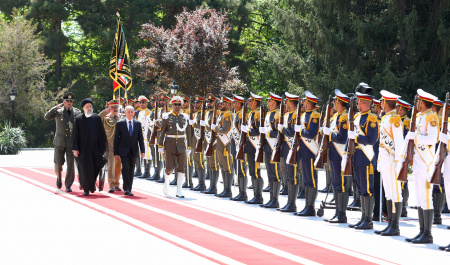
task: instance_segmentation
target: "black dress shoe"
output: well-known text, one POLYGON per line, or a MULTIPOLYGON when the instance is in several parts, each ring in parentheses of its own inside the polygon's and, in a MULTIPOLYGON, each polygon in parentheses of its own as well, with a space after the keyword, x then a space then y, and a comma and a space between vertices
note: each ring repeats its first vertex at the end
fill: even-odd
POLYGON ((127 192, 129 193, 126 195, 130 196, 134 196, 135 195, 131 192, 127 192))
POLYGON ((125 190, 124 195, 129 195, 130 192, 127 190, 125 190))
POLYGON ((113 188, 116 190, 114 191, 120 191, 122 190, 118 187, 113 188))
POLYGON ((83 195, 85 196, 89 196, 89 191, 84 191, 83 195))
POLYGON ((90 190, 91 193, 95 193, 95 188, 91 189, 90 190))
POLYGON ((66 188, 66 192, 72 192, 71 188, 69 187, 70 188, 66 188))
POLYGON ((56 183, 57 188, 60 189, 62 187, 62 183, 60 179, 57 178, 56 183))
POLYGON ((110 193, 114 193, 115 191, 115 189, 114 188, 110 188, 108 192, 110 193))

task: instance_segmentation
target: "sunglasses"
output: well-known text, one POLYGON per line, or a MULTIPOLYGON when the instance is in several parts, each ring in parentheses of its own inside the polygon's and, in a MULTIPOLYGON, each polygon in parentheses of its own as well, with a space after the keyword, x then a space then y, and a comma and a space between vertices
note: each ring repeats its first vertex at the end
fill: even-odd
POLYGON ((64 101, 72 103, 74 101, 72 100, 67 99, 64 101))
POLYGON ((148 101, 140 101, 141 104, 144 104, 148 101))
POLYGON ((172 105, 177 106, 181 106, 181 103, 175 103, 172 105))

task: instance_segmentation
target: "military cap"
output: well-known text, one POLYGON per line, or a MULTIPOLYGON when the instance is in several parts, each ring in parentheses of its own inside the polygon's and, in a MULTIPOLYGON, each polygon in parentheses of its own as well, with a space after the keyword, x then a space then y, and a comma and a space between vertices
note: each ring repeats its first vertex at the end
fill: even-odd
POLYGON ((365 100, 372 101, 374 99, 374 95, 373 97, 372 95, 359 92, 356 92, 355 95, 357 96, 358 100, 365 100))
POLYGON ((71 92, 66 92, 63 97, 64 100, 74 100, 75 98, 75 94, 71 92))
POLYGON ((155 95, 150 95, 149 98, 149 100, 156 100, 157 98, 157 96, 155 95))
POLYGON ((436 99, 438 98, 433 95, 427 92, 426 92, 419 88, 417 91, 419 98, 422 100, 430 102, 434 102, 436 100, 438 100, 436 99))
POLYGON ((206 96, 206 101, 215 101, 216 99, 216 98, 212 93, 208 93, 206 96))
POLYGON ((250 98, 257 101, 261 101, 263 98, 263 97, 257 95, 251 92, 250 93, 250 98))
POLYGON ((204 99, 202 99, 204 98, 198 95, 195 95, 194 99, 195 98, 194 104, 195 103, 203 102, 204 99))
POLYGON ((244 103, 244 98, 240 96, 236 95, 233 95, 233 100, 236 102, 244 103))
POLYGON ((143 95, 142 95, 140 96, 139 97, 139 101, 143 101, 147 102, 150 100, 146 99, 148 98, 143 95))
POLYGON ((184 102, 183 103, 183 98, 180 96, 175 96, 171 99, 170 104, 176 103, 180 103, 183 104, 184 102))
POLYGON ((376 99, 373 99, 373 104, 377 106, 381 106, 381 101, 376 99))
POLYGON ((133 99, 129 98, 126 100, 130 103, 133 103, 135 101, 133 99))
POLYGON ((320 101, 321 101, 321 99, 311 93, 310 91, 306 90, 305 92, 305 96, 306 100, 308 100, 316 104, 317 103, 320 101))
POLYGON ((162 93, 159 95, 160 99, 170 99, 167 94, 163 93, 162 93))
POLYGON ((445 103, 446 102, 437 99, 432 103, 435 105, 443 107, 443 106, 445 103))
POLYGON ((340 100, 345 103, 349 103, 350 99, 350 97, 343 93, 338 89, 335 89, 335 96, 336 94, 335 98, 339 100, 340 100))
POLYGON ((190 97, 189 97, 185 94, 181 94, 183 95, 179 95, 183 98, 184 102, 188 101, 189 103, 191 101, 190 97))
POLYGON ((281 102, 282 98, 279 96, 271 92, 270 93, 270 98, 273 100, 281 102))
POLYGON ((412 105, 408 103, 407 102, 400 99, 397 99, 397 105, 399 105, 401 107, 407 108, 409 111, 412 107, 412 105))
POLYGON ((385 90, 381 90, 380 93, 382 96, 381 100, 393 100, 397 101, 397 100, 402 97, 400 96, 385 90))
POLYGON ((285 92, 286 100, 298 101, 299 96, 292 94, 288 92, 285 92))
POLYGON ((110 100, 107 104, 108 107, 119 107, 119 105, 120 105, 118 100, 110 100))
POLYGON ((374 89, 367 84, 362 82, 358 84, 355 90, 355 92, 358 92, 362 94, 369 94, 369 96, 372 92, 373 90, 374 89))
POLYGON ((221 101, 223 103, 230 103, 233 101, 231 99, 225 96, 222 96, 221 101))
POLYGON ((93 102, 91 98, 86 98, 82 100, 80 106, 81 104, 81 108, 83 108, 85 104, 88 104, 89 103, 93 105, 93 102))

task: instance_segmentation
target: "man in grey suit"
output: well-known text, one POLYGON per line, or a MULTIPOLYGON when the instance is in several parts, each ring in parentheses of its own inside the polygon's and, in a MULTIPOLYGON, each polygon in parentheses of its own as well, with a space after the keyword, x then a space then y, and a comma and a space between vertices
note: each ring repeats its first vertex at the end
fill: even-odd
POLYGON ((67 169, 65 179, 66 192, 72 192, 71 187, 74 181, 74 157, 72 151, 72 129, 75 117, 82 112, 78 109, 73 107, 73 100, 75 99, 75 95, 71 92, 66 92, 63 97, 63 102, 52 108, 45 114, 44 118, 49 121, 54 119, 56 123, 56 130, 53 143, 55 148, 54 155, 55 172, 57 177, 56 185, 59 190, 62 186, 62 167, 67 159, 67 169))

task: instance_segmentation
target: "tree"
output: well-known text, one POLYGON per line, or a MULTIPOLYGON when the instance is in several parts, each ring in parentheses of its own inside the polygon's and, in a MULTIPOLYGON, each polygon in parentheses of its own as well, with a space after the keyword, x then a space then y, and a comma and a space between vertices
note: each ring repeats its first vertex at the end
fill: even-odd
POLYGON ((150 42, 150 48, 144 48, 137 51, 138 58, 134 63, 140 70, 139 75, 150 80, 156 78, 175 79, 184 93, 204 95, 209 92, 217 94, 231 88, 224 84, 239 83, 236 68, 228 68, 225 62, 225 57, 228 53, 228 40, 227 35, 230 29, 227 21, 225 12, 218 12, 213 9, 200 8, 189 13, 185 8, 182 13, 176 16, 177 23, 173 29, 164 29, 164 27, 158 27, 151 23, 143 24, 139 36, 150 42))

